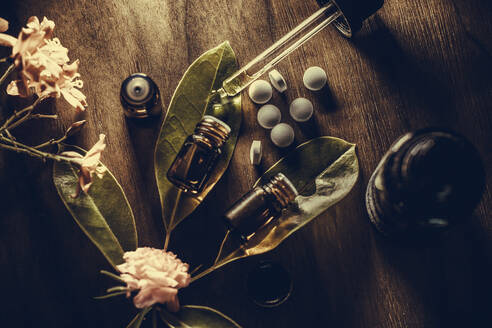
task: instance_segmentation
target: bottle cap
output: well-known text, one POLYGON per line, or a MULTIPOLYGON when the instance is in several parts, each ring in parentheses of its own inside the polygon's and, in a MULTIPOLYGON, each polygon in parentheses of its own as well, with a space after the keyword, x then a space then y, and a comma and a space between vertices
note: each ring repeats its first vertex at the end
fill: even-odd
POLYGON ((317 0, 318 4, 322 7, 331 2, 337 6, 342 13, 342 16, 337 19, 334 23, 335 27, 346 37, 351 37, 362 27, 362 22, 373 14, 382 7, 384 0, 317 0))
POLYGON ((141 73, 135 73, 126 78, 121 85, 120 96, 120 100, 123 107, 125 115, 132 118, 146 118, 152 116, 159 116, 161 113, 161 107, 159 103, 160 99, 160 94, 157 86, 153 80, 145 74, 141 73))
POLYGON ((231 130, 230 126, 221 120, 214 116, 208 115, 204 115, 202 119, 203 121, 207 121, 213 123, 218 126, 219 126, 228 134, 230 134, 231 130))

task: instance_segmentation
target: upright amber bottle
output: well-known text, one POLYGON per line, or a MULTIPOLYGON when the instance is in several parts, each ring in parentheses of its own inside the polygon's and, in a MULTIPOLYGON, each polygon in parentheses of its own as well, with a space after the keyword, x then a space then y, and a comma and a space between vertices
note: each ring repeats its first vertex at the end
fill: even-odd
POLYGON ((187 193, 194 194, 200 193, 218 161, 222 152, 222 148, 230 135, 231 129, 227 124, 213 116, 206 115, 202 119, 196 126, 194 133, 186 139, 174 161, 167 172, 168 179, 175 185, 187 193))
POLYGON ((247 193, 241 198, 224 214, 223 219, 230 231, 238 237, 243 244, 260 228, 278 217, 282 214, 282 210, 294 201, 298 193, 295 187, 289 179, 283 174, 279 173, 266 184, 262 186, 256 187, 247 193))

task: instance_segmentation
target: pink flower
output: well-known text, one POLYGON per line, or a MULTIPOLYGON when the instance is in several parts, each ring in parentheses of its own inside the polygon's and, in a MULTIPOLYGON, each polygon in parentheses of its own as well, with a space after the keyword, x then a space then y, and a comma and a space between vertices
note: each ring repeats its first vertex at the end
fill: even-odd
MULTIPOLYGON (((11 55, 14 59, 15 65, 21 68, 20 79, 11 82, 6 89, 9 95, 25 97, 29 96, 32 89, 39 97, 47 95, 58 98, 63 95, 67 102, 79 111, 83 111, 87 105, 85 95, 78 88, 83 88, 83 82, 79 79, 80 75, 78 71, 79 64, 78 60, 69 65, 68 49, 62 46, 60 40, 52 37, 55 25, 53 21, 48 20, 45 16, 41 24, 36 16, 28 19, 27 27, 23 28, 17 39, 0 33, 0 44, 13 47, 11 55)), ((0 28, 6 24, 0 21, 0 28)))
POLYGON ((177 312, 180 307, 178 297, 178 289, 189 286, 191 277, 188 271, 189 266, 181 261, 171 252, 147 247, 143 247, 131 252, 125 252, 124 257, 125 263, 117 266, 117 268, 121 273, 121 277, 127 284, 128 292, 126 297, 130 296, 131 291, 138 291, 138 294, 132 299, 136 308, 145 308, 157 303, 166 304, 169 311, 177 312))
POLYGON ((79 173, 79 181, 76 193, 71 196, 75 198, 79 196, 81 191, 87 193, 93 182, 93 176, 95 173, 98 178, 102 178, 106 170, 106 168, 100 164, 100 159, 102 151, 106 148, 105 138, 105 134, 100 134, 98 142, 83 156, 76 152, 72 151, 62 152, 61 156, 65 156, 74 159, 80 166, 79 173))

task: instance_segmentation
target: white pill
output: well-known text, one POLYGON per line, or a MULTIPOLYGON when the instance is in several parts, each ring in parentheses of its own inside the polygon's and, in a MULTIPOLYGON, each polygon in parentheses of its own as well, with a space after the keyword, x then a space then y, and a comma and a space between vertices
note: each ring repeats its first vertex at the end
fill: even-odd
POLYGON ((271 83, 276 90, 282 93, 283 92, 287 90, 287 84, 284 78, 278 71, 274 69, 275 70, 270 71, 268 75, 271 83))
POLYGON ((305 87, 312 91, 317 91, 322 89, 325 85, 327 81, 327 77, 326 73, 322 68, 315 66, 308 68, 305 72, 303 78, 303 80, 305 87))
POLYGON ((262 106, 259 110, 257 114, 257 120, 260 126, 266 129, 271 129, 280 122, 281 118, 281 113, 278 107, 275 106, 270 104, 269 104, 262 106))
POLYGON ((280 123, 273 128, 271 132, 271 139, 274 144, 279 147, 287 147, 291 145, 293 143, 294 139, 294 131, 292 127, 288 124, 284 123, 280 123))
POLYGON ((262 146, 261 141, 255 140, 252 143, 250 150, 250 160, 252 165, 259 165, 261 161, 262 157, 262 146))
POLYGON ((273 93, 272 86, 267 81, 263 80, 258 80, 254 82, 253 82, 249 88, 249 96, 253 102, 254 102, 258 104, 264 104, 268 102, 271 98, 273 93))
POLYGON ((291 103, 290 108, 290 114, 293 119, 298 122, 303 122, 308 121, 311 117, 313 113, 313 105, 311 101, 305 98, 297 98, 291 103))

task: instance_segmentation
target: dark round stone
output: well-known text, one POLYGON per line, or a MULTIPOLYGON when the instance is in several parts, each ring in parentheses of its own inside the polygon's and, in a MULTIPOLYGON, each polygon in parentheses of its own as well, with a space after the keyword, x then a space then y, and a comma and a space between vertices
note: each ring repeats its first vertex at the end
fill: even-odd
POLYGON ((286 301, 290 295, 293 287, 290 275, 281 265, 275 262, 265 261, 267 262, 260 262, 249 274, 247 280, 247 288, 249 296, 257 305, 265 307, 274 307, 279 305, 286 301))

